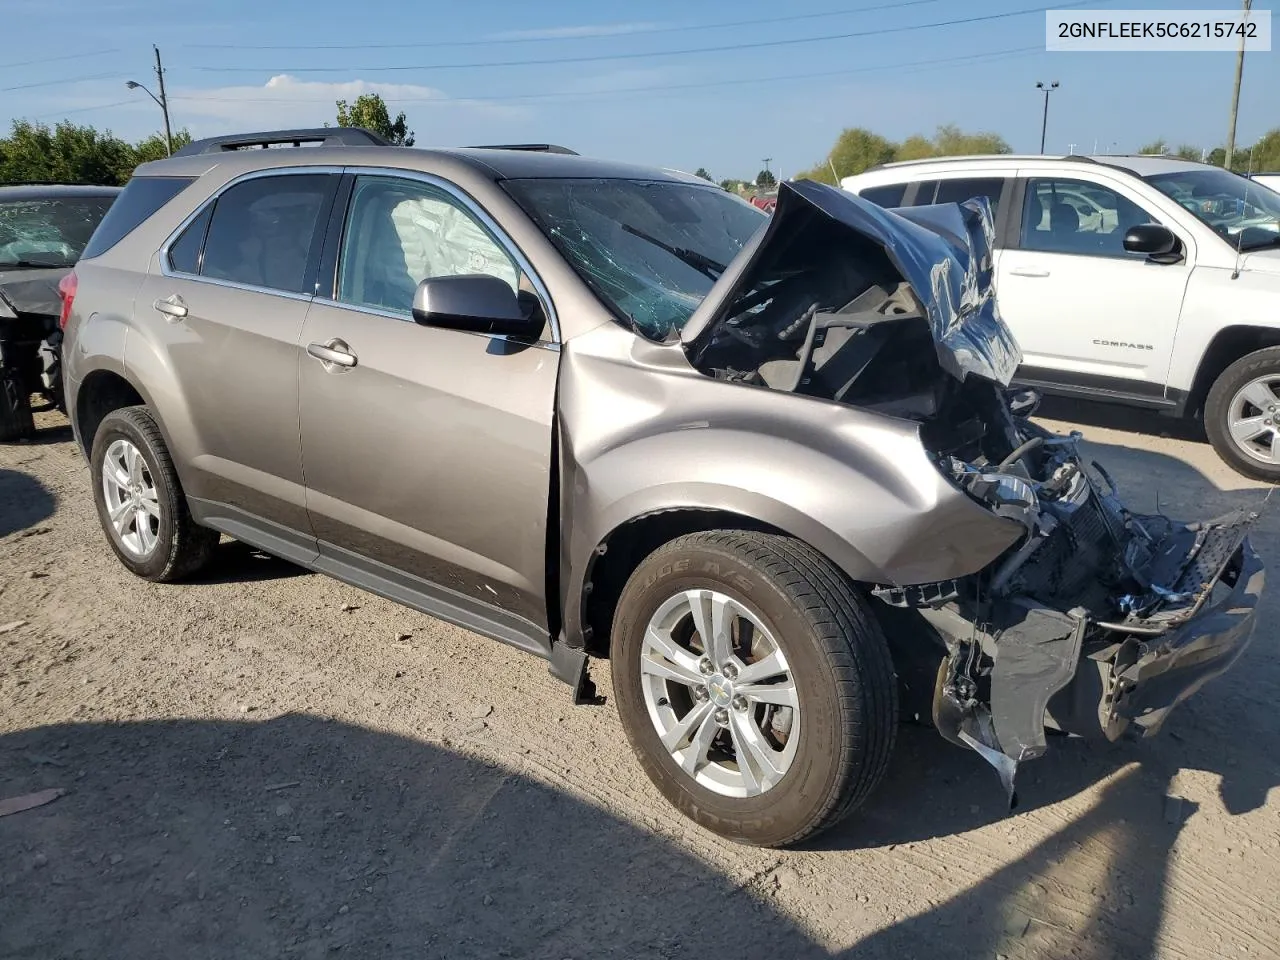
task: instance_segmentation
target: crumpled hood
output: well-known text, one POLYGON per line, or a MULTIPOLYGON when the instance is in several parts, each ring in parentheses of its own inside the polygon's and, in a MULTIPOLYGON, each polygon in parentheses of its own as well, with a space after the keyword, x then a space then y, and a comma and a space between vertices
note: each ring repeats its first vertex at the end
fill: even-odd
POLYGON ((0 270, 0 314, 4 314, 6 307, 13 312, 57 317, 61 311, 61 300, 58 289, 59 281, 69 272, 69 268, 42 269, 0 270))
POLYGON ((751 288, 754 272, 775 247, 792 244, 800 231, 810 229, 815 212, 880 246, 925 308, 941 367, 960 380, 971 374, 1008 386, 1022 358, 1012 333, 999 316, 993 284, 992 219, 986 199, 888 211, 845 191, 811 181, 782 183, 774 213, 767 227, 747 244, 725 271, 680 333, 684 344, 692 346, 705 342, 725 318, 728 306, 740 291, 751 288))

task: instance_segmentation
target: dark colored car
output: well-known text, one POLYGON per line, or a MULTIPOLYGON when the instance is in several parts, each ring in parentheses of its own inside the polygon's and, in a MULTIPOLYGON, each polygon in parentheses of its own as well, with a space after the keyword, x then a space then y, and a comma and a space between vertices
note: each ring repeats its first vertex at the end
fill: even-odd
POLYGON ((62 304, 59 285, 79 258, 88 241, 121 189, 117 187, 55 184, 0 185, 0 442, 28 437, 35 431, 30 401, 32 394, 40 393, 61 410, 63 406, 60 363, 61 330, 59 326, 62 304))

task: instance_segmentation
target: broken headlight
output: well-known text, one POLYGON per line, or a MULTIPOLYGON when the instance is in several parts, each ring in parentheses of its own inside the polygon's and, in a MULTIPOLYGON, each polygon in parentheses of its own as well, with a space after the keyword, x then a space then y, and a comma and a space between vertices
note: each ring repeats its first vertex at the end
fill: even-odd
POLYGON ((999 516, 1030 524, 1038 514, 1038 499, 1034 486, 1028 481, 1011 473, 1002 473, 993 468, 981 468, 948 456, 942 462, 943 471, 962 489, 971 497, 999 516))

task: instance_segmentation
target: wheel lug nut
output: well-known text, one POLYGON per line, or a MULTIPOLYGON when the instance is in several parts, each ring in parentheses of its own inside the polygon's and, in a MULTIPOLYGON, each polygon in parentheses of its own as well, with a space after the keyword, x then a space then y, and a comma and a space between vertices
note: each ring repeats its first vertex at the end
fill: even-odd
POLYGON ((726 663, 722 668, 722 675, 730 680, 736 679, 738 672, 736 666, 732 663, 726 663))
POLYGON ((748 705, 745 698, 741 696, 735 696, 732 701, 732 705, 735 710, 741 711, 745 711, 748 705))
POLYGON ((714 666, 709 659, 704 657, 699 662, 698 666, 700 672, 704 675, 711 675, 714 671, 714 666))
POLYGON ((695 698, 699 701, 704 701, 708 700, 710 695, 707 687, 704 685, 695 688, 694 693, 695 698))
POLYGON ((714 714, 714 719, 717 724, 721 726, 727 726, 729 721, 729 714, 727 710, 723 708, 718 708, 714 714))

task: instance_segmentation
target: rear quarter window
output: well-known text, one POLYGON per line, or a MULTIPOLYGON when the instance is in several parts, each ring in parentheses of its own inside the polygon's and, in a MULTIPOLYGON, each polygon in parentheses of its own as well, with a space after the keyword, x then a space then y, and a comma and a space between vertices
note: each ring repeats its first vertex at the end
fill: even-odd
POLYGON ((859 192, 859 196, 882 207, 888 208, 901 207, 907 185, 906 183, 898 183, 865 188, 859 192))
POLYGON ((192 182, 195 178, 159 177, 134 177, 117 197, 91 237, 80 258, 89 259, 101 255, 109 250, 140 225, 192 182))

